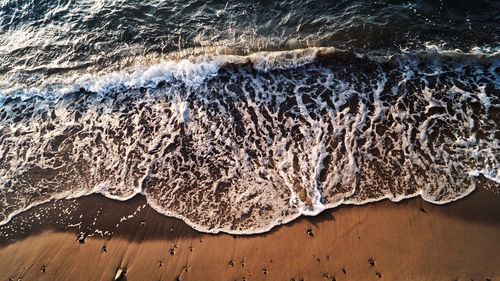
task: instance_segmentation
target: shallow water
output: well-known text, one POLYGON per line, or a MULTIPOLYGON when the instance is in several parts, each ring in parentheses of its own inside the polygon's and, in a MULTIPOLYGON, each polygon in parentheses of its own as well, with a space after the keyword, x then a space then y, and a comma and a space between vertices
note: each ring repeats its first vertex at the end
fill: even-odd
POLYGON ((494 23, 499 3, 486 1, 464 2, 356 2, 321 3, 305 2, 190 2, 183 4, 161 1, 135 3, 118 1, 5 1, 0 4, 0 77, 0 221, 6 223, 14 214, 52 199, 78 197, 97 192, 114 199, 125 200, 141 192, 157 211, 181 218, 198 230, 210 232, 259 233, 304 214, 311 215, 341 204, 362 204, 386 198, 396 201, 415 196, 439 204, 463 198, 479 184, 498 193, 500 189, 499 161, 500 71, 498 32, 494 23))

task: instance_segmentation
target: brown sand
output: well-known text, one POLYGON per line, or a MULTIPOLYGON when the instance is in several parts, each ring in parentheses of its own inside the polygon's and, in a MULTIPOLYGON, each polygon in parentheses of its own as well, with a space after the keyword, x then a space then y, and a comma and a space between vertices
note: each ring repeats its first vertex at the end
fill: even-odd
MULTIPOLYGON (((66 228, 50 219, 40 225, 2 239, 0 243, 0 280, 67 280, 114 280, 118 269, 124 269, 120 280, 349 280, 500 280, 500 197, 486 190, 479 190, 463 200, 442 206, 433 205, 416 198, 397 203, 386 201, 360 206, 347 206, 328 211, 317 217, 301 219, 262 235, 242 236, 202 234, 194 231, 179 220, 162 216, 146 206, 133 218, 123 222, 115 229, 117 221, 121 216, 130 214, 145 202, 143 197, 138 197, 127 202, 115 202, 99 196, 90 196, 79 200, 77 210, 91 217, 98 213, 97 224, 93 226, 90 219, 78 227, 66 228), (92 228, 113 228, 114 235, 86 237, 82 244, 77 241, 78 231, 87 231, 92 228)), ((37 212, 36 208, 16 218, 12 223, 25 219, 37 212)), ((57 217, 57 210, 53 210, 49 217, 57 217)))

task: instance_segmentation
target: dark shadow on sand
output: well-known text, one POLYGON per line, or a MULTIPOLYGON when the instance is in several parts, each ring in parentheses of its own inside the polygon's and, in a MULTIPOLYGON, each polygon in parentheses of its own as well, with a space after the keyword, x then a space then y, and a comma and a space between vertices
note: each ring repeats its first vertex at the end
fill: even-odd
MULTIPOLYGON (((76 199, 53 201, 33 208, 15 217, 7 224, 0 227, 0 247, 46 231, 65 232, 73 233, 75 237, 75 243, 85 244, 85 239, 90 236, 99 237, 104 240, 119 237, 140 243, 148 239, 172 240, 185 239, 200 239, 205 235, 229 235, 224 233, 214 234, 207 234, 198 232, 179 219, 165 216, 158 213, 148 205, 144 196, 140 195, 126 201, 118 201, 107 198, 101 195, 94 194, 76 199), (66 205, 73 210, 70 215, 64 215, 62 211, 66 205), (36 218, 37 213, 40 217, 36 218)), ((409 205, 417 210, 424 216, 429 215, 435 212, 460 219, 489 224, 500 224, 500 196, 490 191, 480 188, 467 197, 463 199, 443 205, 436 205, 425 201, 420 198, 414 198, 395 203, 385 200, 369 204, 373 207, 377 205, 385 205, 396 210, 403 205, 409 205)), ((333 209, 327 210, 315 217, 301 217, 287 224, 278 226, 263 234, 243 235, 231 235, 235 239, 249 239, 254 237, 271 235, 283 228, 291 227, 306 220, 313 232, 322 222, 335 220, 335 213, 349 208, 363 208, 363 206, 343 205, 333 209)), ((307 230, 304 230, 304 235, 308 235, 307 230)))

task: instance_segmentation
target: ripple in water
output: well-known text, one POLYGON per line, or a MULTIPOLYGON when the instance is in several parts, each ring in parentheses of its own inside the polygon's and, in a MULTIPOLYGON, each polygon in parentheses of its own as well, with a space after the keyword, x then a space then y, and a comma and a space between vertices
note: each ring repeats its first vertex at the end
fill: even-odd
POLYGON ((179 217, 200 231, 248 234, 267 231, 274 226, 291 220, 302 214, 312 215, 341 204, 362 204, 387 198, 396 201, 419 195, 427 201, 441 204, 464 197, 479 184, 498 193, 499 187, 500 60, 493 55, 435 52, 405 53, 389 58, 374 57, 331 49, 310 48, 296 51, 256 53, 248 56, 204 56, 186 60, 168 61, 129 73, 113 73, 73 85, 21 90, 0 97, 0 219, 4 224, 14 215, 30 207, 52 199, 77 197, 98 192, 115 199, 125 200, 141 192, 156 210, 167 215, 179 217))

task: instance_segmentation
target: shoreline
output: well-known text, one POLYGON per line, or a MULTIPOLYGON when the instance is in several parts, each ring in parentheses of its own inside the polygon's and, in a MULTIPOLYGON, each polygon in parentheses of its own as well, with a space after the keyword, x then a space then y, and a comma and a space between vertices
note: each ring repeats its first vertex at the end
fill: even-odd
POLYGON ((91 198, 98 197, 102 197, 106 200, 110 200, 120 202, 124 202, 137 200, 144 201, 148 206, 159 214, 167 217, 180 220, 196 231, 203 233, 212 234, 245 235, 255 235, 264 234, 276 228, 290 223, 302 217, 314 217, 341 207, 356 206, 362 206, 368 204, 376 203, 382 201, 389 201, 393 203, 398 203, 409 199, 422 200, 428 203, 436 205, 446 205, 461 200, 465 198, 478 189, 485 189, 482 187, 474 187, 468 189, 463 193, 455 198, 444 201, 436 201, 424 199, 422 191, 410 195, 395 197, 389 197, 388 194, 381 197, 362 201, 354 201, 347 197, 339 202, 323 205, 324 209, 317 211, 313 211, 314 215, 300 212, 296 213, 291 216, 280 219, 269 227, 264 229, 259 229, 251 231, 247 231, 218 229, 208 229, 195 223, 183 216, 170 211, 163 212, 157 209, 154 204, 150 204, 147 200, 145 195, 141 193, 137 193, 124 199, 108 195, 98 192, 93 192, 76 197, 62 198, 51 199, 37 204, 32 204, 23 210, 17 211, 7 217, 8 218, 0 223, 0 231, 3 226, 10 224, 14 218, 34 208, 39 208, 43 209, 50 205, 54 205, 59 202, 74 201, 80 202, 81 201, 85 202, 87 197, 91 198))
POLYGON ((56 201, 36 207, 13 218, 10 223, 0 228, 0 278, 7 280, 98 280, 113 280, 120 269, 122 280, 350 280, 397 280, 410 278, 414 280, 495 280, 500 278, 500 214, 500 196, 483 189, 478 189, 465 198, 445 205, 435 205, 418 198, 409 199, 396 203, 386 200, 359 206, 349 205, 327 210, 315 217, 301 217, 287 224, 281 225, 266 233, 240 236, 227 234, 209 234, 196 231, 180 220, 159 214, 146 204, 144 197, 135 197, 128 201, 115 201, 100 195, 92 195, 78 199, 56 201))

